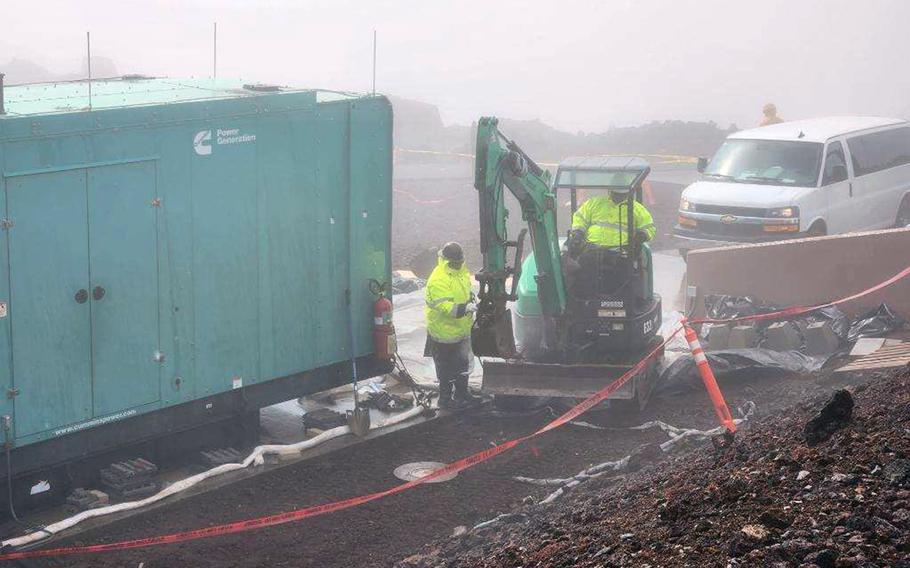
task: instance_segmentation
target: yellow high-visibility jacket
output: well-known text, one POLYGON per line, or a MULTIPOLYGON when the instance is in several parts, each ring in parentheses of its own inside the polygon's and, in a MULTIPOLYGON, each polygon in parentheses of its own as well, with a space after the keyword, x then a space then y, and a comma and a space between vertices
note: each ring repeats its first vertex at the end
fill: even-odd
MULTIPOLYGON (((627 229, 628 210, 626 201, 617 205, 608 195, 590 197, 573 215, 572 229, 584 229, 587 241, 598 246, 615 247, 629 242, 629 233, 627 229)), ((650 212, 639 202, 635 200, 633 208, 633 229, 645 231, 650 241, 656 234, 656 229, 650 212)))
POLYGON ((473 321, 473 314, 465 313, 458 317, 458 305, 470 302, 472 293, 470 275, 465 265, 456 271, 450 267, 447 260, 440 258, 427 282, 425 294, 426 301, 425 312, 428 333, 433 340, 442 343, 457 343, 469 337, 473 321))

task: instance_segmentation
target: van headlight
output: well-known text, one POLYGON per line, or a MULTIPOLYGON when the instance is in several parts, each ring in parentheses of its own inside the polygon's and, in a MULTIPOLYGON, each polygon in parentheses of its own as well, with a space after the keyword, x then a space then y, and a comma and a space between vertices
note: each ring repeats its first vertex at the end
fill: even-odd
POLYGON ((799 208, 795 206, 788 206, 790 207, 776 208, 768 209, 767 216, 773 218, 799 218, 799 208))
POLYGON ((687 199, 683 197, 680 202, 680 206, 679 207, 681 211, 694 211, 694 207, 687 199))

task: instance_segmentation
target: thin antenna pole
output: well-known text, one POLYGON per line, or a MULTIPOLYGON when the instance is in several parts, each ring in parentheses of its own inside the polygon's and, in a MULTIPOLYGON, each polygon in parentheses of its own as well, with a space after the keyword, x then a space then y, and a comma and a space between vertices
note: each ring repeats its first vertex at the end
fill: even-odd
POLYGON ((377 44, 377 32, 374 28, 373 41, 373 55, 372 78, 372 93, 375 97, 376 91, 376 66, 377 44))
POLYGON ((213 79, 217 77, 217 22, 214 22, 213 48, 213 79))
POLYGON ((92 110, 92 82, 91 59, 91 49, 90 32, 88 31, 86 32, 87 42, 87 58, 88 80, 88 88, 89 110, 92 110))

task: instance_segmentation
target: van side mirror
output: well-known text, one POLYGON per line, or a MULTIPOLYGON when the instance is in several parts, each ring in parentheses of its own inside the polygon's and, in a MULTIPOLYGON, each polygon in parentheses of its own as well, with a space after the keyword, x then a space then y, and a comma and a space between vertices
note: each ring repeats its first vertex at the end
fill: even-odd
POLYGON ((696 168, 699 173, 703 173, 706 169, 708 164, 708 159, 705 157, 699 157, 697 161, 697 168, 696 168))

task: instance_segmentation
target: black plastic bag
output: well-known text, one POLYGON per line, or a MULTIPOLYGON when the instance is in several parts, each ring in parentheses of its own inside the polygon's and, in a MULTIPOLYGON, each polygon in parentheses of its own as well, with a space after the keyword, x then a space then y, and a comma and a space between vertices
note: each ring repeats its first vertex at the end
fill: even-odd
POLYGON ((851 343, 862 337, 875 337, 884 335, 894 330, 904 328, 907 323, 905 319, 893 312, 886 303, 882 303, 880 306, 860 316, 852 322, 846 335, 847 341, 851 343))
MULTIPOLYGON (((757 373, 804 374, 818 372, 832 356, 810 356, 797 351, 774 351, 756 348, 754 349, 734 349, 706 352, 711 369, 719 382, 741 379, 747 379, 757 373)), ((657 392, 677 392, 701 386, 700 374, 691 355, 683 355, 662 371, 657 392)))
POLYGON ((392 291, 393 295, 408 293, 416 291, 425 286, 426 282, 420 278, 408 278, 402 277, 396 274, 392 274, 392 291))
POLYGON ((765 304, 750 296, 712 295, 708 295, 704 298, 707 316, 712 319, 726 319, 749 316, 777 311, 779 307, 769 304, 765 304))

